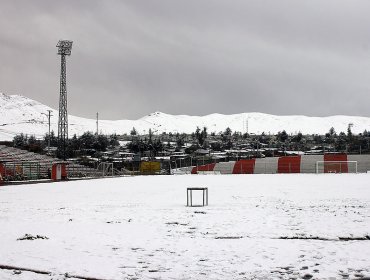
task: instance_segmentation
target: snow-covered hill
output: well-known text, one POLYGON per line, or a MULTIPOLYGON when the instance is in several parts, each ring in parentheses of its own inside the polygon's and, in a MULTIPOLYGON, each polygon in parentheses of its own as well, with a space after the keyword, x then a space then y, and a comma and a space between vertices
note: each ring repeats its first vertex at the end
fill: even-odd
MULTIPOLYGON (((234 131, 246 132, 246 122, 248 122, 248 133, 276 133, 285 129, 289 133, 296 133, 300 131, 305 134, 323 134, 329 131, 330 127, 334 127, 337 132, 346 131, 349 123, 353 123, 352 132, 359 133, 365 130, 370 130, 370 118, 366 117, 350 116, 313 117, 301 116, 278 116, 260 113, 245 113, 229 115, 217 114, 212 114, 204 116, 171 115, 159 112, 155 112, 136 120, 99 120, 99 130, 103 133, 129 134, 134 126, 139 133, 148 133, 150 127, 154 133, 171 132, 179 132, 192 133, 198 125, 200 128, 207 127, 209 132, 215 132, 224 131, 228 126, 234 131)), ((51 128, 57 134, 58 111, 38 102, 23 96, 17 95, 7 95, 0 92, 0 140, 10 140, 18 133, 33 134, 37 137, 43 136, 48 130, 48 126, 47 117, 41 113, 47 113, 47 110, 52 110, 51 128)), ((96 131, 96 120, 83 118, 69 115, 69 135, 75 134, 80 135, 86 131, 96 131)))

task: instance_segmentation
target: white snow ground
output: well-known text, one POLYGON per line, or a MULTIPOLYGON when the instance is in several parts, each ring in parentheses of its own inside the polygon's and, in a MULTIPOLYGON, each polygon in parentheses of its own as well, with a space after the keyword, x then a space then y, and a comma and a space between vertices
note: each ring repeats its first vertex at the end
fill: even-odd
POLYGON ((281 174, 277 175, 199 175, 130 177, 44 184, 0 187, 0 264, 52 271, 54 275, 48 276, 25 272, 16 275, 10 270, 0 270, 0 279, 64 279, 64 273, 109 279, 310 279, 356 279, 370 276, 370 240, 343 241, 338 238, 365 238, 370 235, 370 174, 281 174), (186 186, 207 186, 209 190, 209 207, 186 207, 186 186), (46 236, 50 239, 16 240, 26 234, 46 236), (280 239, 281 237, 302 238, 308 239, 280 239))

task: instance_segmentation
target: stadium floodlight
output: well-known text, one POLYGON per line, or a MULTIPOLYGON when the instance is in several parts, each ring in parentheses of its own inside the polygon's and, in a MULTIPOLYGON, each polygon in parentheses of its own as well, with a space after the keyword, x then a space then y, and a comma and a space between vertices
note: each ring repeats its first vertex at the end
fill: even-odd
POLYGON ((61 57, 61 62, 60 85, 59 111, 58 130, 59 147, 58 150, 59 157, 63 157, 64 160, 66 160, 66 143, 68 139, 68 122, 67 99, 67 92, 66 69, 66 56, 70 56, 73 42, 68 40, 60 40, 57 45, 58 49, 58 53, 61 57))
POLYGON ((56 47, 58 47, 58 55, 71 55, 71 53, 72 45, 73 41, 67 40, 60 40, 57 45, 56 47))

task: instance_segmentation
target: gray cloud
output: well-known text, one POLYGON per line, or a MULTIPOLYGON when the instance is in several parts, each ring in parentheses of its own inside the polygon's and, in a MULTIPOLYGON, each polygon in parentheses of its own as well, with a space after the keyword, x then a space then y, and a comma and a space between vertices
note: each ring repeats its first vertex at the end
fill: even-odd
POLYGON ((307 0, 303 1, 285 0, 226 1, 222 0, 97 1, 3 0, 0 5, 0 91, 12 94, 21 94, 57 108, 59 87, 59 59, 56 53, 56 43, 60 38, 74 40, 73 55, 67 59, 69 114, 93 118, 98 110, 105 119, 137 118, 154 111, 161 111, 174 114, 194 114, 251 112, 255 111, 282 115, 299 114, 323 116, 341 114, 370 116, 370 32, 369 1, 307 0))

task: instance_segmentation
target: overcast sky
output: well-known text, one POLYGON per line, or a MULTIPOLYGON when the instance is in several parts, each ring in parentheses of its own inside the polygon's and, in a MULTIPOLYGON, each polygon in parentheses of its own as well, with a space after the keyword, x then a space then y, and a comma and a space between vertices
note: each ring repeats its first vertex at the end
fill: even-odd
POLYGON ((282 115, 302 114, 312 116, 324 116, 340 114, 370 116, 370 1, 312 0, 254 0, 134 0, 130 1, 74 0, 55 1, 51 0, 0 0, 0 92, 24 95, 58 109, 60 58, 56 55, 58 39, 69 39, 74 41, 71 57, 67 58, 68 102, 69 114, 93 118, 98 111, 103 119, 135 119, 155 111, 173 114, 203 115, 216 112, 221 113, 261 112, 282 115))

